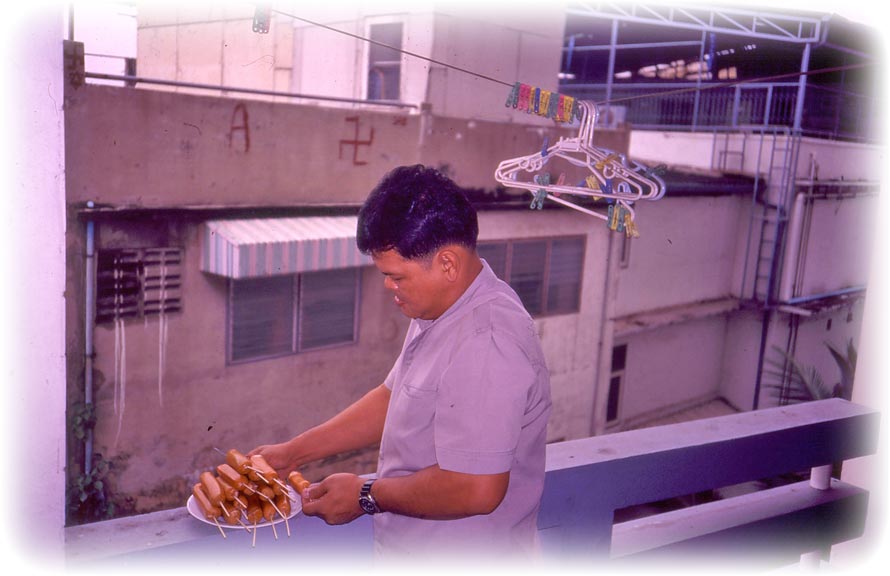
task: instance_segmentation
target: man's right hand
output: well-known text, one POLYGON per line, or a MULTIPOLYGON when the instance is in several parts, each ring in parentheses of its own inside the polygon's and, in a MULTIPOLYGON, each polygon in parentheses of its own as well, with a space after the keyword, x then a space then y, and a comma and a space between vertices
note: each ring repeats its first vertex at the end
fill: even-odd
POLYGON ((264 445, 255 448, 246 455, 249 457, 258 454, 262 456, 270 466, 276 470, 281 478, 287 478, 288 474, 297 468, 296 458, 288 441, 283 443, 264 445))

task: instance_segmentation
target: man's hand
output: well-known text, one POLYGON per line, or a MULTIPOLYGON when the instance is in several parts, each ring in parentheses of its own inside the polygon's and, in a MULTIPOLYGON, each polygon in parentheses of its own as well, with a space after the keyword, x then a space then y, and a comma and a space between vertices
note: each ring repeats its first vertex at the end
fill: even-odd
POLYGON ((302 512, 308 516, 319 516, 329 525, 345 524, 359 517, 364 513, 359 504, 359 498, 364 479, 354 474, 338 473, 327 477, 320 483, 311 485, 302 495, 302 512))
POLYGON ((263 445, 253 449, 246 455, 249 457, 257 454, 262 455, 268 464, 277 471, 281 478, 287 478, 288 474, 298 466, 293 457, 293 450, 290 449, 288 442, 277 444, 263 445))

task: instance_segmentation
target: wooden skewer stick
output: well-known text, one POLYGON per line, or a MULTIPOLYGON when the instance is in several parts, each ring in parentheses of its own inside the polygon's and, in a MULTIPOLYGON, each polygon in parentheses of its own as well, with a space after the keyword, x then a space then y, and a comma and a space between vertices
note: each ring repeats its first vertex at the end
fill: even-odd
POLYGON ((253 536, 252 543, 252 547, 256 548, 255 547, 256 538, 257 528, 257 523, 255 520, 254 522, 253 536))
POLYGON ((280 515, 283 517, 285 516, 281 511, 276 505, 274 502, 274 499, 270 498, 259 492, 257 492, 257 495, 262 498, 269 502, 276 511, 280 515))
POLYGON ((277 541, 278 538, 277 533, 274 522, 271 523, 271 524, 274 537, 277 541))
POLYGON ((263 480, 266 484, 271 485, 271 482, 267 479, 265 477, 261 472, 259 469, 250 466, 246 466, 247 469, 253 471, 259 478, 263 480))
POLYGON ((286 526, 287 534, 287 536, 290 537, 291 535, 288 519, 285 515, 284 517, 284 521, 286 526))
POLYGON ((223 538, 227 538, 227 534, 226 536, 224 529, 221 526, 216 518, 213 518, 214 522, 219 530, 223 538))

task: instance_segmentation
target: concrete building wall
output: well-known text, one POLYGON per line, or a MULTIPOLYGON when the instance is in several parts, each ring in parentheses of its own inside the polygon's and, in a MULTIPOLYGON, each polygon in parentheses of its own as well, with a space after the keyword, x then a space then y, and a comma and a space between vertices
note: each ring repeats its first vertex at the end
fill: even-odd
MULTIPOLYGON (((525 7, 475 6, 471 8, 447 2, 341 3, 331 4, 277 3, 268 34, 252 32, 253 8, 248 5, 231 2, 201 2, 180 6, 163 4, 140 6, 138 50, 139 74, 143 77, 351 99, 367 99, 369 43, 355 37, 368 38, 373 24, 396 22, 403 23, 402 49, 436 62, 406 54, 401 55, 400 102, 428 105, 439 116, 548 125, 549 121, 530 115, 514 115, 503 106, 513 82, 519 81, 555 91, 560 63, 565 15, 562 2, 552 3, 547 11, 529 10, 525 7), (487 78, 472 75, 448 66, 470 70, 487 78), (492 46, 496 46, 499 58, 491 58, 492 46)), ((191 87, 169 87, 177 92, 195 92, 191 87)), ((326 102, 326 106, 353 107, 349 104, 326 102)))
POLYGON ((739 209, 743 201, 739 196, 671 197, 669 195, 657 202, 640 202, 637 209, 637 223, 641 237, 630 240, 629 258, 626 267, 618 266, 618 288, 616 294, 615 315, 619 317, 646 311, 692 304, 729 297, 732 291, 731 280, 735 265, 735 249, 740 237, 744 236, 745 230, 740 228, 739 209))
POLYGON ((618 416, 622 427, 631 427, 636 423, 672 410, 676 411, 706 401, 713 400, 719 396, 725 342, 726 320, 722 315, 653 329, 624 337, 616 336, 615 344, 627 344, 626 368, 621 391, 618 416))

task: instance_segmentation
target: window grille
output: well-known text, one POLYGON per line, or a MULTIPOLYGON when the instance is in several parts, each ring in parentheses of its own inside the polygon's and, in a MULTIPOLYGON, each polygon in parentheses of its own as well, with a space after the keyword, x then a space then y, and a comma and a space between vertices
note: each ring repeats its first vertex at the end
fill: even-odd
POLYGON ((121 319, 137 318, 181 311, 181 272, 182 252, 181 248, 146 248, 139 249, 103 250, 97 254, 96 287, 96 323, 106 323, 121 319))

